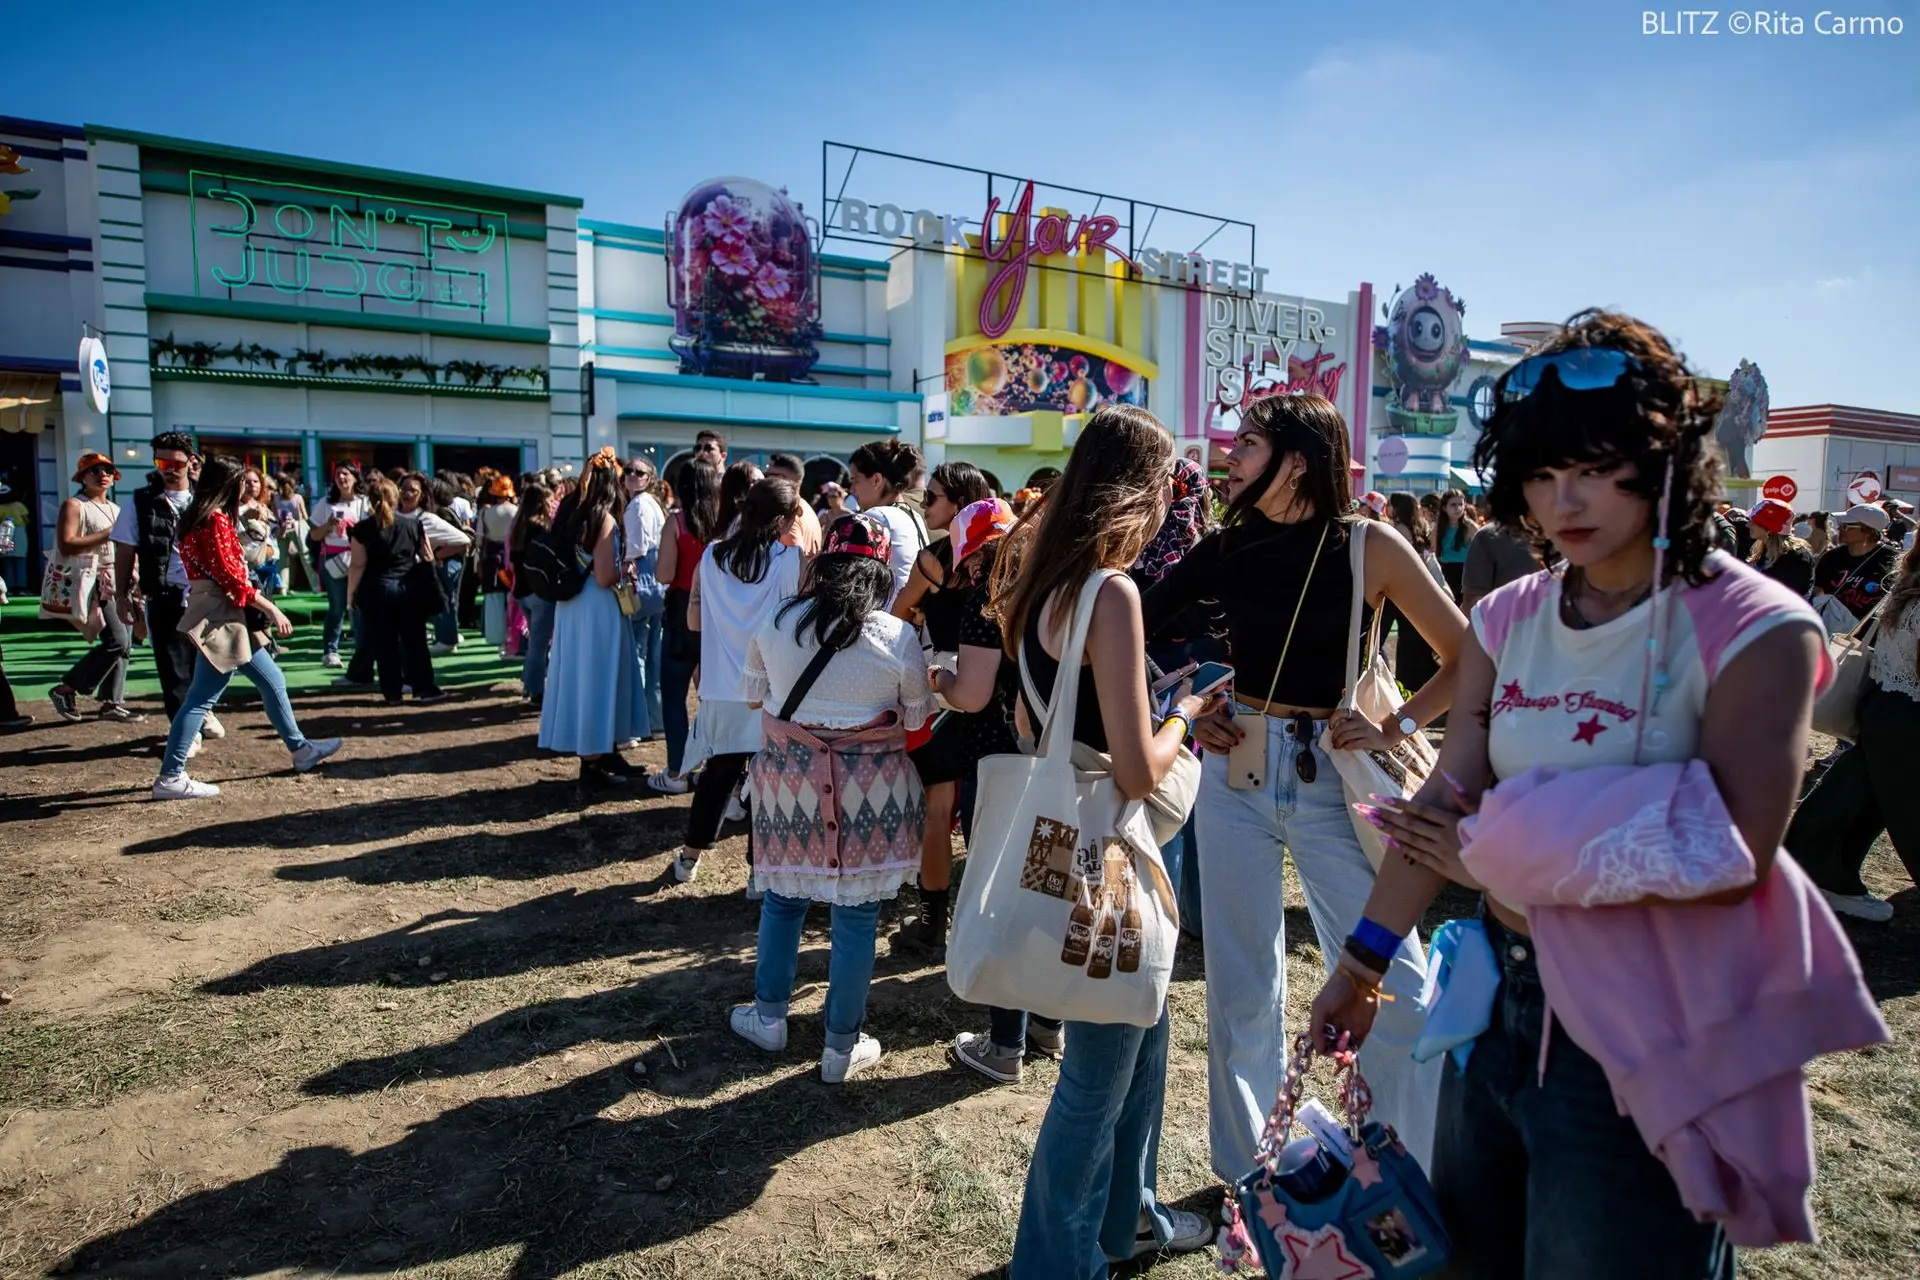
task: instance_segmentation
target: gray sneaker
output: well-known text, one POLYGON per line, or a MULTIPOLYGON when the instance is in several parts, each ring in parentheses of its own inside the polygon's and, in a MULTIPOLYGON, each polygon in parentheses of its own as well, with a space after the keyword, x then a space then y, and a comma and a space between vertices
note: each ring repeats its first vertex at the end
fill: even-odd
POLYGON ((956 1063, 1001 1084, 1017 1084, 1022 1079, 1022 1052, 1006 1049, 993 1043, 988 1035, 974 1033, 960 1033, 949 1050, 949 1057, 956 1063))
POLYGON ((103 703, 99 712, 99 719, 117 723, 133 724, 142 722, 146 717, 129 709, 123 703, 103 703))
POLYGON ((1843 895, 1822 889, 1821 894, 1835 912, 1868 922, 1883 923, 1891 919, 1895 912, 1892 904, 1869 892, 1858 895, 1843 895))
POLYGON ((48 690, 48 699, 55 713, 66 721, 78 723, 84 718, 77 705, 77 695, 74 691, 62 689, 56 686, 48 690))
POLYGON ((1170 1237, 1163 1244, 1158 1238, 1151 1221, 1143 1211, 1139 1217, 1133 1251, 1129 1258, 1108 1257, 1107 1262, 1116 1265, 1146 1256, 1164 1253, 1169 1255, 1196 1252, 1211 1243, 1216 1235, 1216 1226, 1202 1215, 1182 1210, 1166 1208, 1171 1227, 1170 1237))
POLYGON ((318 741, 309 741, 292 753, 292 761, 297 772, 306 773, 339 750, 343 742, 339 737, 318 741))

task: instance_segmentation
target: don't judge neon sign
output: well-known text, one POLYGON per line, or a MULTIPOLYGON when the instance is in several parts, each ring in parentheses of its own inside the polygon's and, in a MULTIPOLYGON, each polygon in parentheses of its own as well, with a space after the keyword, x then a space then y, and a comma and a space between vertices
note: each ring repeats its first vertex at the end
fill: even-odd
POLYGON ((1084 259, 1099 251, 1109 252, 1136 272, 1139 268, 1132 258, 1111 242, 1121 227, 1117 219, 1106 215, 1081 216, 1075 226, 1069 214, 1045 213, 1036 222, 1032 215, 1034 184, 1028 181, 1008 218, 1007 230, 997 246, 993 240, 994 219, 1001 205, 998 196, 990 199, 982 219, 981 250, 988 261, 1002 264, 989 282, 978 309, 981 334, 996 339, 1008 331, 1021 310, 1029 268, 1036 257, 1074 253, 1084 259))

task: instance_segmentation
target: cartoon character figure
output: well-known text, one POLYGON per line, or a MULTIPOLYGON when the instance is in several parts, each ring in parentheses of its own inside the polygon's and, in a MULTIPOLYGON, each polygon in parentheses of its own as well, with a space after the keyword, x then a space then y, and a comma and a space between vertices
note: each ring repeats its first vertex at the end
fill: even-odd
POLYGON ((1448 436, 1454 432, 1457 415, 1449 400, 1450 389, 1466 363, 1467 344, 1463 326, 1464 302, 1439 285, 1431 273, 1422 273, 1413 286, 1398 293, 1387 312, 1387 324, 1374 330, 1374 348, 1385 360, 1397 395, 1389 410, 1390 423, 1399 434, 1418 436, 1448 436))
POLYGON ((1766 378, 1751 360, 1742 359, 1729 381, 1724 405, 1716 420, 1715 435, 1725 453, 1733 476, 1744 478, 1751 477, 1753 447, 1767 430, 1770 399, 1766 378))

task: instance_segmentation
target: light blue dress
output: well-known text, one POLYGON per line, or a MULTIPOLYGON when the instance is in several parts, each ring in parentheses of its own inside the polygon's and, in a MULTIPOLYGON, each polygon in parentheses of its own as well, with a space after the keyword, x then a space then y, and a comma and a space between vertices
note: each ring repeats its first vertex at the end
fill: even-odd
POLYGON ((589 576, 579 596, 555 604, 554 627, 543 699, 538 744, 545 749, 583 757, 611 753, 619 742, 649 736, 650 730, 638 657, 628 619, 622 614, 613 592, 589 576))

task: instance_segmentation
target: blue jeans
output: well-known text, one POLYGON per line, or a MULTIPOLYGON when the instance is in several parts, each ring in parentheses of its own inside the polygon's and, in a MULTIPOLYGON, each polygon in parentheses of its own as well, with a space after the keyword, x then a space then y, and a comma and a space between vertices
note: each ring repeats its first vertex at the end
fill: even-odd
POLYGON ((448 604, 447 608, 433 618, 436 643, 445 646, 457 645, 459 638, 458 616, 459 588, 465 561, 459 556, 451 556, 438 562, 437 570, 448 604))
POLYGON ((544 696, 550 644, 554 632, 555 603, 530 594, 520 599, 521 608, 527 615, 529 626, 523 665, 523 689, 526 695, 537 700, 544 696))
POLYGON ((1203 938, 1195 814, 1190 813, 1180 832, 1160 850, 1171 883, 1175 891, 1181 931, 1196 939, 1203 938))
POLYGON ((1683 1204, 1669 1170, 1649 1151, 1632 1118, 1620 1114, 1603 1068, 1555 1025, 1542 1082, 1539 1066, 1545 1000, 1529 938, 1511 932, 1489 915, 1483 918, 1503 975, 1491 1022, 1476 1041, 1464 1075, 1445 1054, 1431 1177, 1453 1245, 1453 1274, 1542 1280, 1596 1280, 1624 1276, 1657 1280, 1733 1280, 1735 1254, 1719 1225, 1698 1223, 1683 1204))
POLYGON ((179 713, 172 717, 160 775, 171 776, 184 772, 189 746, 201 730, 206 717, 222 697, 234 673, 245 674, 259 691, 267 718, 290 751, 297 751, 308 742, 299 730, 290 705, 283 676, 266 649, 256 648, 248 661, 231 673, 220 672, 202 655, 197 655, 195 670, 179 713))
POLYGON ((1173 1223, 1155 1196, 1170 1023, 1165 1009, 1155 1027, 1069 1022, 1059 1076, 1032 1156, 1009 1274, 1012 1280, 1096 1280, 1107 1275, 1107 1258, 1132 1258, 1140 1214, 1145 1211, 1159 1241, 1170 1239, 1173 1223))
MULTIPOLYGON (((875 943, 880 901, 859 905, 832 905, 828 993, 825 1004, 826 1047, 843 1052, 855 1046, 864 1020, 868 993, 875 962, 875 943)), ((811 901, 767 891, 764 895, 758 934, 755 986, 755 1008, 763 1019, 785 1019, 795 981, 802 930, 811 901)))
POLYGON ((689 721, 687 700, 697 663, 684 661, 663 655, 661 684, 663 707, 663 725, 666 737, 669 774, 680 775, 689 730, 689 721))
POLYGON ((648 724, 656 729, 663 726, 663 706, 661 661, 664 632, 664 618, 660 613, 646 618, 637 617, 630 619, 640 666, 648 716, 648 724))
POLYGON ((340 647, 343 622, 348 615, 348 581, 345 576, 335 577, 322 568, 319 573, 327 595, 328 607, 323 629, 323 648, 326 653, 337 653, 340 647))
POLYGON ((276 559, 268 559, 251 573, 256 586, 271 594, 278 594, 282 589, 282 576, 280 562, 276 559))
MULTIPOLYGON (((1285 1026, 1287 946, 1283 910, 1283 863, 1290 855, 1305 894, 1323 962, 1330 972, 1371 891, 1375 875, 1354 833, 1344 788, 1323 743, 1325 722, 1314 723, 1306 744, 1293 737, 1290 722, 1267 716, 1266 787, 1255 791, 1230 788, 1225 755, 1208 754, 1196 808, 1207 983, 1210 1138, 1213 1171, 1229 1183, 1253 1169, 1258 1138, 1279 1090, 1292 1045, 1285 1026), (1316 780, 1304 783, 1298 773, 1301 751, 1311 751, 1316 780)), ((1439 1059, 1416 1065, 1409 1056, 1425 1021, 1425 954, 1416 933, 1402 943, 1384 982, 1395 1001, 1383 1004, 1358 1062, 1373 1091, 1375 1117, 1391 1125, 1424 1168, 1430 1155, 1440 1070, 1439 1059)))

